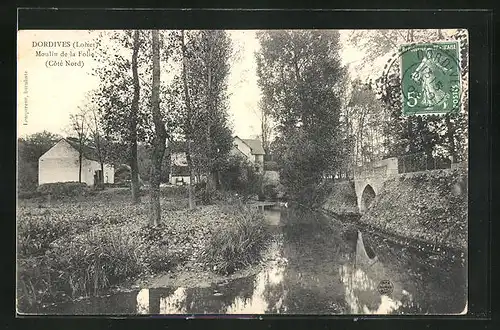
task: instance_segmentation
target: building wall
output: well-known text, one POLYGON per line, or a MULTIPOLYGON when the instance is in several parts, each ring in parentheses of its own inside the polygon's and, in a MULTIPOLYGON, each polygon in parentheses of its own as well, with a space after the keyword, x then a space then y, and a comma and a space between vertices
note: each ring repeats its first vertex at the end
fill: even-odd
MULTIPOLYGON (((65 141, 61 140, 52 148, 39 158, 39 184, 62 182, 79 182, 79 153, 65 141)), ((92 187, 94 183, 94 172, 101 169, 100 163, 92 160, 88 160, 84 158, 82 161, 82 181, 92 187)), ((104 166, 104 182, 114 183, 114 166, 106 164, 104 166)))
POLYGON ((188 176, 174 176, 170 175, 169 182, 174 185, 179 184, 175 181, 178 180, 183 180, 185 184, 189 184, 190 182, 190 177, 188 176))
MULTIPOLYGON (((85 182, 87 185, 92 186, 94 185, 94 175, 96 171, 101 170, 101 166, 99 162, 93 160, 89 160, 85 159, 82 165, 82 182, 85 182)), ((104 164, 104 170, 103 177, 104 183, 114 183, 114 169, 113 165, 104 164)))
POLYGON ((79 177, 78 173, 79 169, 78 152, 74 149, 65 141, 61 140, 52 148, 39 158, 39 184, 74 181, 78 182, 79 177))
POLYGON ((235 147, 245 155, 250 161, 254 162, 255 160, 255 159, 252 154, 251 151, 250 147, 249 147, 241 140, 239 138, 235 138, 234 141, 235 147))

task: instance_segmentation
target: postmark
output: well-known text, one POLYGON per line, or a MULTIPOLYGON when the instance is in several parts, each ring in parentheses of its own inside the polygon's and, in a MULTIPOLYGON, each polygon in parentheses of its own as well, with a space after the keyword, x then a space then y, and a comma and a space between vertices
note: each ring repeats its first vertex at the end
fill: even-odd
POLYGON ((459 109, 461 90, 460 67, 458 59, 459 53, 459 46, 458 42, 442 42, 440 43, 431 43, 411 45, 403 45, 401 55, 402 92, 404 97, 403 110, 403 114, 449 113, 459 109))
POLYGON ((406 116, 411 115, 442 114, 453 113, 460 111, 462 90, 461 81, 461 71, 459 57, 460 46, 457 40, 447 42, 419 43, 401 45, 398 54, 394 57, 389 66, 388 72, 395 69, 399 62, 400 68, 400 77, 402 100, 402 114, 406 116))

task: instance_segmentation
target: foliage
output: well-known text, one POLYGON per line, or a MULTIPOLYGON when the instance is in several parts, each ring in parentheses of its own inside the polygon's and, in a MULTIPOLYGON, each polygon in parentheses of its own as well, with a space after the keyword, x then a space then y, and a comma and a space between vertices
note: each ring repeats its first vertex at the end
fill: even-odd
POLYGON ((50 215, 50 211, 47 212, 41 216, 26 215, 23 217, 18 217, 17 235, 18 237, 18 253, 20 257, 43 255, 53 242, 57 239, 68 233, 72 230, 72 225, 70 221, 58 221, 59 219, 55 218, 50 215))
POLYGON ((268 105, 272 105, 271 114, 277 125, 274 149, 281 168, 280 177, 291 198, 301 198, 305 196, 304 187, 320 183, 323 177, 335 172, 339 164, 340 136, 338 131, 340 111, 340 87, 346 71, 341 65, 339 54, 339 31, 314 30, 316 31, 267 31, 257 33, 262 48, 257 55, 258 83, 263 93, 263 102, 268 105))
POLYGON ((35 191, 38 184, 38 164, 39 158, 53 146, 56 142, 62 138, 61 136, 43 130, 43 132, 32 134, 22 138, 18 138, 17 142, 18 148, 18 189, 23 192, 28 191, 35 191))
POLYGON ((426 241, 430 243, 436 243, 465 250, 467 245, 467 169, 446 169, 416 173, 409 173, 386 181, 384 190, 376 199, 360 221, 380 227, 385 230, 394 232, 399 235, 408 236, 426 241))
POLYGON ((221 200, 222 196, 220 192, 213 187, 209 186, 206 182, 202 182, 195 185, 195 196, 197 203, 199 203, 203 205, 210 205, 217 201, 221 200))
POLYGON ((258 259, 261 251, 266 245, 270 237, 270 231, 262 213, 256 209, 241 204, 224 208, 222 215, 226 220, 218 231, 216 231, 209 241, 204 251, 203 255, 216 272, 224 274, 232 273, 235 271, 253 263, 258 259))
POLYGON ((262 190, 262 195, 264 196, 265 200, 269 200, 273 201, 277 199, 279 191, 278 190, 278 185, 276 184, 267 184, 263 186, 262 190))
MULTIPOLYGON (((459 113, 449 114, 442 116, 433 115, 421 116, 402 116, 400 75, 396 58, 400 55, 396 53, 387 62, 382 76, 374 81, 374 86, 378 97, 383 103, 388 112, 389 119, 385 121, 384 132, 386 138, 384 142, 387 152, 386 156, 400 156, 422 152, 426 154, 427 159, 450 157, 456 162, 467 158, 467 119, 468 115, 467 78, 468 73, 467 36, 460 30, 454 35, 446 37, 441 34, 440 39, 459 39, 461 48, 462 87, 464 91, 462 98, 462 106, 459 113)), ((410 29, 406 39, 399 40, 399 42, 406 42, 429 41, 428 37, 410 29)), ((439 32, 433 40, 437 40, 439 32)))
POLYGON ((230 155, 226 163, 220 172, 222 187, 226 190, 232 191, 238 193, 244 198, 248 198, 254 195, 262 194, 262 175, 258 172, 256 170, 252 164, 242 156, 236 155, 230 155))
MULTIPOLYGON (((233 138, 228 119, 228 105, 227 82, 229 74, 231 53, 231 40, 225 31, 204 30, 206 31, 190 31, 186 33, 187 41, 185 51, 186 60, 185 62, 186 82, 189 98, 189 115, 187 109, 188 99, 179 97, 181 106, 177 110, 183 123, 182 130, 186 138, 192 140, 190 154, 194 171, 199 175, 206 175, 209 179, 209 185, 214 180, 213 176, 221 167, 231 150, 233 138)), ((179 79, 175 80, 180 85, 179 79)))
POLYGON ((34 303, 59 294, 69 295, 74 298, 80 295, 96 295, 109 287, 133 276, 140 272, 140 267, 136 253, 137 245, 129 233, 117 227, 98 227, 85 233, 60 240, 56 246, 49 250, 42 257, 31 257, 20 259, 18 273, 19 285, 21 293, 20 302, 34 303))
POLYGON ((40 185, 36 190, 43 195, 51 195, 51 197, 56 198, 83 196, 89 194, 90 188, 85 183, 73 182, 59 182, 55 183, 49 183, 40 185))

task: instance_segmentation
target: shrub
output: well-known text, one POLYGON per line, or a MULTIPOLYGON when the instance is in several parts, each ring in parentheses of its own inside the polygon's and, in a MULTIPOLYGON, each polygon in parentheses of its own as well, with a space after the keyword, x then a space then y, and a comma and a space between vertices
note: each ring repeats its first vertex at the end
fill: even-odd
POLYGON ((74 197, 88 195, 90 191, 89 187, 85 183, 73 182, 60 182, 56 183, 51 183, 43 184, 38 187, 37 191, 43 195, 50 195, 55 198, 74 197))
POLYGON ((263 187, 263 194, 265 199, 273 201, 277 199, 278 195, 278 189, 276 184, 268 184, 263 187))
POLYGON ((161 196, 169 198, 185 198, 188 194, 187 187, 185 186, 175 186, 171 185, 173 186, 164 186, 160 187, 160 192, 161 196))
POLYGON ((204 205, 210 205, 217 201, 220 201, 222 198, 222 194, 217 190, 213 188, 209 188, 206 183, 207 182, 202 182, 195 185, 195 197, 198 203, 200 203, 204 205))
POLYGON ((21 199, 28 199, 41 197, 43 195, 38 191, 19 191, 18 194, 18 198, 21 199))
POLYGON ((227 190, 234 191, 244 198, 248 198, 254 195, 262 194, 262 184, 263 178, 261 173, 257 172, 254 166, 242 157, 236 156, 231 156, 225 165, 220 174, 222 186, 227 190))
POLYGON ((160 246, 152 244, 148 246, 148 248, 143 255, 141 261, 150 271, 154 273, 158 273, 170 270, 178 264, 186 259, 186 257, 176 252, 169 250, 167 246, 160 246))
POLYGON ((26 255, 35 256, 42 255, 49 248, 51 243, 57 239, 70 232, 72 228, 72 224, 68 221, 64 219, 56 219, 49 213, 39 216, 28 214, 23 215, 18 218, 18 226, 17 230, 18 244, 18 252, 21 257, 26 255))
POLYGON ((255 208, 253 208, 241 204, 224 207, 222 210, 227 219, 223 224, 221 228, 213 234, 205 248, 203 254, 208 264, 217 272, 223 274, 228 274, 253 263, 258 259, 262 248, 266 245, 271 235, 269 227, 265 221, 263 213, 255 208))
POLYGON ((74 297, 78 295, 96 295, 103 290, 113 285, 121 282, 139 273, 141 269, 137 255, 138 244, 130 234, 118 227, 109 226, 94 229, 86 233, 59 240, 57 245, 50 249, 42 256, 19 259, 18 270, 19 290, 21 305, 24 306, 45 300, 62 294, 74 297))

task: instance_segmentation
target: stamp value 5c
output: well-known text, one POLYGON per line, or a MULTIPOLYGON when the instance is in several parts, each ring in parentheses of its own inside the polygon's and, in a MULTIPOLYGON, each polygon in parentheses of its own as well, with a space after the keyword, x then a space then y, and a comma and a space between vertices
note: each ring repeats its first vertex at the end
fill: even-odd
POLYGON ((403 45, 400 50, 401 58, 401 76, 403 99, 403 115, 426 114, 443 114, 459 111, 461 102, 461 77, 459 55, 459 42, 435 42, 437 43, 413 44, 403 45))

